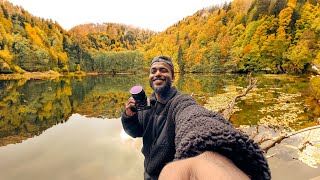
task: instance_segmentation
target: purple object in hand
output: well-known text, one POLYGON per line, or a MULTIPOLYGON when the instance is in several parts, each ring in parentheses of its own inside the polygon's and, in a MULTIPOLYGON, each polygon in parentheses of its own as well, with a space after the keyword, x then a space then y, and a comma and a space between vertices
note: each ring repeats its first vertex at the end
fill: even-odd
POLYGON ((147 97, 143 88, 141 85, 135 85, 137 86, 133 86, 130 90, 130 92, 135 101, 136 104, 135 107, 132 108, 132 111, 139 111, 143 110, 150 109, 150 101, 147 97))
POLYGON ((135 85, 137 86, 133 86, 130 91, 131 94, 139 94, 143 89, 143 87, 139 85, 135 85))

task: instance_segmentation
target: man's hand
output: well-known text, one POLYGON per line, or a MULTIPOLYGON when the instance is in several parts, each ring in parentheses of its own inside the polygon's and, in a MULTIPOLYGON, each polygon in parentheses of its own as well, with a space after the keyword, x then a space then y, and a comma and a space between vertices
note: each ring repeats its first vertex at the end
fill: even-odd
POLYGON ((163 168, 158 179, 161 180, 215 180, 213 179, 222 180, 249 180, 249 177, 232 163, 229 159, 219 154, 214 152, 206 151, 200 155, 182 160, 175 161, 168 164, 163 168))
POLYGON ((131 97, 130 97, 126 103, 126 107, 125 112, 128 117, 131 117, 135 115, 136 113, 137 112, 133 112, 132 109, 133 108, 134 108, 136 103, 134 99, 131 97))

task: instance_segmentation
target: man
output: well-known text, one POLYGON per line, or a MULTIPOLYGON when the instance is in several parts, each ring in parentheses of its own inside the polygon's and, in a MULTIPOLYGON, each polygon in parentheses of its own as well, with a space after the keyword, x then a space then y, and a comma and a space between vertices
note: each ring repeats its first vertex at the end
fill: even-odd
POLYGON ((142 152, 145 156, 144 165, 145 170, 144 174, 145 180, 157 180, 161 172, 160 179, 187 179, 191 178, 206 179, 214 178, 225 179, 270 179, 270 173, 268 165, 259 146, 243 134, 238 131, 218 113, 209 111, 201 106, 190 96, 179 92, 171 85, 174 78, 174 67, 170 58, 165 56, 158 56, 153 59, 151 63, 149 78, 150 85, 154 91, 150 98, 151 108, 143 111, 133 112, 131 108, 135 106, 135 100, 131 97, 126 103, 126 108, 122 116, 122 124, 126 133, 133 137, 143 137, 143 145, 142 152))

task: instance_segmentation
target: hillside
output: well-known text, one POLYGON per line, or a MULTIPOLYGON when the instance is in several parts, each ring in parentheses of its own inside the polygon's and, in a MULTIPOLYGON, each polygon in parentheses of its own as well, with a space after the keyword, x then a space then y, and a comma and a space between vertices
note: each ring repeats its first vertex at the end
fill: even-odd
MULTIPOLYGON (((0 3, 0 74, 5 74, 29 72, 35 72, 52 70, 65 73, 72 71, 98 71, 127 70, 119 64, 126 64, 131 67, 136 67, 137 61, 143 62, 143 55, 136 51, 155 33, 150 31, 124 25, 107 23, 103 24, 92 24, 80 25, 73 28, 68 32, 63 29, 58 23, 51 20, 36 17, 30 14, 21 7, 13 5, 9 2, 1 0, 0 3), (120 57, 124 61, 118 62, 120 57), (116 65, 110 64, 111 63, 116 63, 116 65)), ((135 70, 131 68, 131 71, 135 70)))
POLYGON ((121 24, 110 23, 94 24, 85 24, 74 27, 67 33, 57 22, 32 16, 21 7, 15 6, 6 1, 0 1, 0 74, 46 71, 51 70, 64 73, 73 72, 95 72, 104 73, 129 72, 134 73, 142 69, 146 69, 150 59, 158 55, 168 55, 172 57, 179 72, 244 72, 261 71, 269 73, 308 73, 312 71, 312 66, 320 67, 320 0, 234 0, 233 2, 218 6, 213 6, 200 10, 194 14, 183 19, 160 33, 121 24))
POLYGON ((89 72, 93 71, 101 73, 110 72, 134 72, 142 68, 143 68, 143 55, 141 52, 144 45, 149 42, 151 37, 155 35, 155 32, 122 24, 108 23, 101 24, 85 24, 76 26, 68 31, 72 41, 80 50, 67 53, 73 57, 72 64, 80 64, 82 70, 89 72))
POLYGON ((261 71, 272 73, 302 73, 309 72, 313 64, 320 64, 320 56, 319 52, 320 40, 320 11, 319 0, 235 0, 231 3, 200 10, 195 14, 185 18, 165 31, 152 38, 152 42, 145 46, 145 53, 146 59, 149 59, 157 54, 166 54, 172 57, 180 71, 195 72, 214 72, 227 71, 238 72, 261 71))

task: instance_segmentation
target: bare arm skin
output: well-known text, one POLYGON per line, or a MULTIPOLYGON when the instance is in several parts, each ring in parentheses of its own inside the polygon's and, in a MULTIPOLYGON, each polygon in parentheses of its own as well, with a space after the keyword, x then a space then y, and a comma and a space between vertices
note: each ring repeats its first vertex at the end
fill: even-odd
POLYGON ((232 163, 230 160, 223 156, 218 153, 214 152, 207 151, 194 157, 176 161, 170 163, 165 166, 161 172, 160 177, 159 175, 159 180, 211 180, 215 179, 220 180, 249 180, 249 177, 232 163))

